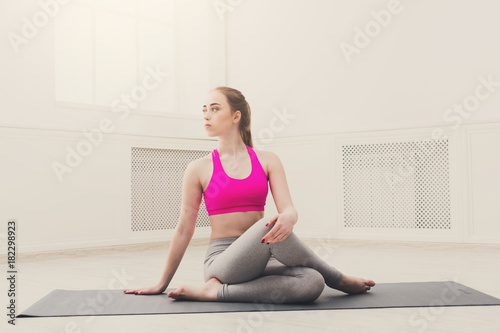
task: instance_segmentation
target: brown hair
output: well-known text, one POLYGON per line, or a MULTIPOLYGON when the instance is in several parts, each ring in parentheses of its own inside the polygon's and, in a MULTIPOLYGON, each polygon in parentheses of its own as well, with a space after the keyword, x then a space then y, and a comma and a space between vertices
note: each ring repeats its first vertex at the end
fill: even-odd
POLYGON ((215 90, 219 91, 225 95, 229 103, 232 112, 241 111, 241 117, 239 123, 239 132, 242 139, 245 144, 253 148, 253 143, 251 133, 251 111, 250 107, 243 94, 239 90, 232 88, 224 86, 220 86, 214 89, 215 90))

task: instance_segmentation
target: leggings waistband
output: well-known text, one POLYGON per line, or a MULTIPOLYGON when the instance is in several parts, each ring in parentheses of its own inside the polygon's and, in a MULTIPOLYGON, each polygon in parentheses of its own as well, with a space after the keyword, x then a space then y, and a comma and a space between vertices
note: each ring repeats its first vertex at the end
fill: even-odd
POLYGON ((211 246, 215 246, 225 244, 230 244, 235 241, 239 237, 233 237, 229 238, 224 238, 214 239, 210 240, 209 244, 209 248, 211 246))

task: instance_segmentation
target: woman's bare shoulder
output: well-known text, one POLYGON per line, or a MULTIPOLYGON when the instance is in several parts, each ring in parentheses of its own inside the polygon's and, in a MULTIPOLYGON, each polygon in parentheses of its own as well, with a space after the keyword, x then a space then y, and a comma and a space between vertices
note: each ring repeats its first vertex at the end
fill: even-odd
POLYGON ((267 161, 272 160, 278 159, 278 158, 277 154, 271 151, 260 150, 254 149, 254 150, 256 154, 260 161, 262 159, 267 161))
POLYGON ((212 157, 211 153, 197 159, 193 160, 189 163, 190 167, 198 171, 204 170, 206 169, 208 165, 212 163, 212 157))
POLYGON ((212 164, 212 160, 211 155, 207 155, 200 158, 192 160, 188 165, 185 172, 185 177, 194 183, 195 182, 203 190, 203 184, 206 178, 207 172, 210 168, 212 164))
POLYGON ((254 149, 256 155, 260 163, 265 171, 267 177, 269 177, 270 171, 275 169, 277 165, 281 165, 281 162, 277 154, 271 151, 257 150, 254 149))

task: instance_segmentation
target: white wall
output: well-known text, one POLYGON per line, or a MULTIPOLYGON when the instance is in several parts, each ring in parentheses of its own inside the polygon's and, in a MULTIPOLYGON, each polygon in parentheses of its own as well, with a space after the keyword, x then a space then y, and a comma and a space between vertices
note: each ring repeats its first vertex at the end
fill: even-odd
MULTIPOLYGON (((334 154, 337 143, 347 137, 389 135, 394 131, 418 131, 431 133, 433 129, 444 128, 457 139, 457 155, 453 166, 457 171, 454 181, 459 194, 453 203, 460 207, 455 223, 459 228, 450 241, 499 243, 498 216, 494 204, 500 193, 497 174, 500 164, 494 153, 499 147, 500 99, 497 85, 490 92, 477 77, 490 78, 500 83, 500 49, 497 42, 500 23, 495 16, 499 9, 496 1, 456 2, 400 1, 399 14, 393 14, 390 23, 348 62, 340 48, 342 42, 354 44, 355 30, 373 22, 372 10, 379 12, 393 2, 276 0, 257 0, 226 3, 226 12, 217 14, 216 1, 177 1, 185 15, 178 22, 181 35, 176 53, 177 107, 182 114, 153 115, 134 112, 123 122, 107 109, 76 107, 55 102, 54 21, 50 21, 15 54, 7 38, 1 39, 2 95, 0 102, 0 180, 0 219, 18 218, 20 226, 19 243, 24 252, 77 247, 120 244, 168 239, 168 233, 131 234, 127 229, 130 221, 127 172, 129 148, 135 144, 169 148, 212 149, 217 143, 206 137, 200 117, 187 114, 200 106, 209 88, 224 84, 240 89, 246 96, 252 107, 254 142, 258 148, 276 151, 284 162, 293 199, 303 223, 297 225, 297 232, 306 237, 350 237, 342 233, 338 211, 341 200, 336 181, 339 156, 334 154), (66 146, 76 147, 84 138, 81 130, 95 128, 105 118, 112 118, 116 127, 62 183, 58 181, 51 167, 52 161, 63 161, 67 155, 66 146), (454 104, 471 103, 479 92, 479 104, 467 118, 450 109, 454 104), (462 127, 453 127, 460 120, 462 127)), ((9 2, 0 13, 3 36, 11 32, 20 33, 24 17, 30 19, 41 10, 38 1, 9 2)), ((267 210, 274 211, 273 200, 269 196, 267 210)), ((359 235, 380 239, 380 235, 359 235)), ((58 15, 65 15, 63 5, 58 15)))
MULTIPOLYGON (((500 195, 500 174, 497 172, 500 168, 498 149, 500 145, 500 122, 485 124, 468 124, 454 130, 452 126, 378 131, 371 131, 276 138, 266 147, 279 155, 284 164, 294 204, 299 213, 299 221, 293 230, 302 237, 323 238, 411 241, 486 243, 500 244, 500 232, 499 227, 500 215, 497 202, 500 195), (343 193, 342 162, 341 145, 357 142, 363 144, 397 142, 412 142, 416 140, 427 140, 427 135, 434 130, 443 130, 449 141, 451 229, 426 229, 376 228, 344 228, 343 206, 344 202, 343 193)), ((403 183, 411 182, 412 177, 407 176, 415 166, 409 161, 400 161, 402 168, 400 175, 403 183)), ((266 209, 274 213, 276 208, 269 199, 266 209)))
POLYGON ((497 85, 489 98, 481 101, 479 107, 467 118, 462 117, 463 123, 475 123, 500 121, 500 90, 500 48, 497 41, 500 23, 496 16, 500 8, 498 1, 491 0, 471 1, 380 1, 318 1, 257 0, 244 2, 226 14, 227 26, 227 84, 240 88, 252 102, 255 128, 267 126, 273 107, 285 107, 297 117, 281 134, 292 136, 316 133, 331 133, 400 128, 453 125, 459 120, 448 119, 457 113, 447 115, 448 121, 443 120, 445 112, 456 103, 462 103, 465 98, 475 92, 479 76, 487 77, 491 74, 497 85), (392 14, 390 23, 362 49, 353 54, 349 63, 340 48, 342 42, 354 45, 355 27, 362 29, 374 22, 371 11, 379 12, 387 8, 389 3, 399 3, 399 14, 392 14))
MULTIPOLYGON (((208 1, 177 1, 178 18, 176 25, 178 32, 175 70, 169 79, 175 80, 177 109, 164 114, 144 112, 142 105, 123 119, 109 107, 97 107, 57 102, 56 97, 56 58, 55 21, 66 19, 65 15, 74 14, 75 4, 92 2, 75 0, 54 8, 54 1, 23 0, 4 4, 0 16, 3 37, 13 34, 25 38, 26 21, 34 22, 34 17, 49 17, 38 29, 15 48, 6 37, 0 41, 1 86, 2 96, 0 100, 0 220, 17 219, 19 224, 18 249, 22 252, 164 240, 168 239, 169 232, 145 233, 130 233, 130 147, 137 145, 178 149, 212 149, 214 141, 205 135, 201 109, 208 90, 214 86, 224 84, 225 75, 224 58, 212 54, 224 48, 224 26, 208 1), (77 150, 79 146, 88 147, 89 140, 81 131, 98 129, 105 120, 113 129, 102 135, 102 141, 91 146, 91 151, 59 179, 51 164, 55 162, 67 165, 68 149, 77 150), (40 3, 52 5, 50 11, 58 12, 52 17, 45 13, 40 3)), ((161 44, 162 40, 156 36, 146 41, 151 44, 161 44)), ((125 85, 119 93, 130 94, 132 86, 125 85)), ((67 57, 58 61, 71 62, 67 57)), ((142 103, 147 107, 149 99, 142 103)), ((111 44, 110 50, 118 46, 111 44)))
POLYGON ((435 240, 487 242, 500 242, 498 223, 500 216, 492 202, 500 197, 496 170, 500 169, 496 151, 500 145, 497 134, 500 115, 500 48, 497 42, 500 22, 495 16, 500 7, 497 1, 332 1, 242 1, 226 14, 227 44, 227 84, 242 90, 252 104, 255 141, 280 152, 290 179, 293 198, 303 222, 295 228, 303 235, 351 238, 435 240), (455 231, 448 235, 430 235, 346 234, 342 232, 340 188, 334 188, 338 183, 325 180, 340 171, 332 167, 340 156, 328 156, 334 152, 332 141, 355 137, 383 137, 399 130, 410 140, 416 130, 431 139, 444 136, 441 131, 449 132, 457 145, 451 166, 455 172, 452 184, 457 192, 453 198, 455 231), (388 23, 363 41, 358 29, 377 28, 373 12, 388 23), (358 46, 357 53, 344 53, 341 47, 348 48, 358 46), (494 128, 483 133, 483 126, 494 128), (391 9, 390 21, 383 13, 390 13, 391 9))
POLYGON ((466 223, 466 227, 465 234, 468 235, 471 241, 480 242, 500 243, 500 213, 498 207, 498 199, 500 195, 500 155, 498 152, 500 145, 500 123, 493 123, 491 124, 479 125, 471 126, 464 130, 463 140, 465 157, 462 164, 464 171, 464 192, 465 198, 463 208, 463 218, 466 223))
MULTIPOLYGON (((86 128, 93 128, 104 117, 112 118, 118 127, 114 132, 142 135, 177 136, 196 138, 206 138, 202 124, 201 104, 208 90, 213 86, 225 83, 224 58, 213 57, 212 53, 224 48, 223 26, 212 9, 209 2, 202 0, 191 1, 194 7, 185 1, 178 1, 177 8, 179 17, 176 26, 178 34, 175 56, 177 62, 175 70, 167 80, 174 80, 177 87, 177 109, 165 115, 142 114, 142 105, 136 110, 131 109, 131 115, 124 121, 120 121, 116 113, 111 112, 111 106, 103 108, 95 108, 75 105, 69 107, 55 99, 55 60, 54 21, 63 19, 66 13, 72 13, 75 4, 86 1, 76 1, 60 6, 57 14, 52 17, 30 38, 24 38, 25 43, 11 43, 7 37, 0 42, 3 51, 0 55, 2 63, 2 89, 4 97, 0 100, 2 112, 1 125, 11 127, 53 129, 68 131, 80 131, 86 128)), ((38 1, 25 0, 11 3, 0 13, 3 24, 3 35, 15 34, 23 38, 27 29, 25 20, 32 22, 41 14, 45 13, 38 1)), ((109 97, 109 101, 117 98, 122 94, 131 94, 132 85, 126 85, 115 95, 109 97)), ((155 62, 143 56, 145 62, 138 65, 149 65, 155 69, 155 62)), ((164 42, 155 35, 149 44, 160 44, 164 42)), ((145 73, 142 70, 136 79, 139 84, 145 73)), ((108 62, 120 60, 111 58, 108 62)), ((69 59, 60 59, 61 63, 69 59)), ((75 39, 82 37, 75 35, 75 39)), ((137 53, 143 50, 138 48, 137 53)), ((148 104, 147 100, 142 103, 148 104)))

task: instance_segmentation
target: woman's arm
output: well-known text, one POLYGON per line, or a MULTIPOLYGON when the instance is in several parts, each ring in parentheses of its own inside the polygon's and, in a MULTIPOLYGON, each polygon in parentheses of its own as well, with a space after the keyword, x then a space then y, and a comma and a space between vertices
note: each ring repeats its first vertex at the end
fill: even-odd
POLYGON ((196 161, 192 161, 186 169, 183 180, 182 199, 180 217, 170 244, 164 270, 159 282, 155 286, 123 291, 126 293, 145 294, 155 294, 162 293, 169 285, 180 263, 188 245, 194 233, 197 217, 202 195, 202 191, 199 179, 199 169, 196 161))
POLYGON ((282 241, 290 235, 298 219, 298 213, 293 205, 286 177, 284 168, 278 156, 272 152, 268 152, 269 156, 268 169, 270 187, 277 210, 278 214, 273 217, 266 226, 271 226, 274 222, 274 225, 268 233, 263 238, 263 242, 273 243, 282 241))
POLYGON ((169 249, 166 262, 163 273, 157 286, 163 292, 167 288, 170 283, 182 259, 192 237, 193 233, 191 230, 185 230, 181 221, 180 220, 178 225, 173 236, 169 249))

